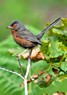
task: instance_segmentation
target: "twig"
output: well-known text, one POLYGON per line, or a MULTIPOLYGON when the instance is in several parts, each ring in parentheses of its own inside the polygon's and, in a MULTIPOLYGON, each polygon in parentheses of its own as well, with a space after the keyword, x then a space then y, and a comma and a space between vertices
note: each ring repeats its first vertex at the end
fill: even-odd
POLYGON ((31 60, 30 58, 32 50, 33 49, 29 50, 29 52, 28 63, 27 70, 25 75, 24 80, 25 91, 25 95, 28 95, 27 83, 27 79, 29 72, 30 68, 30 64, 31 60))
POLYGON ((22 64, 20 63, 20 59, 18 55, 16 55, 19 65, 22 77, 24 74, 22 68, 22 64))
POLYGON ((2 70, 8 72, 9 72, 18 76, 22 79, 24 80, 24 78, 25 77, 21 76, 22 75, 18 73, 5 68, 1 67, 0 66, 0 70, 2 70))

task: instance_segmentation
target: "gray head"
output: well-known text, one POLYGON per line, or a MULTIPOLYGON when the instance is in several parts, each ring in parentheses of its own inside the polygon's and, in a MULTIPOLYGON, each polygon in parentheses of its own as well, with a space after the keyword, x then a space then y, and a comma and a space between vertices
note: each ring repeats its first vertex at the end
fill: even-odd
POLYGON ((20 22, 16 20, 14 21, 8 26, 6 27, 17 31, 20 30, 18 31, 25 29, 25 26, 20 23, 20 22))

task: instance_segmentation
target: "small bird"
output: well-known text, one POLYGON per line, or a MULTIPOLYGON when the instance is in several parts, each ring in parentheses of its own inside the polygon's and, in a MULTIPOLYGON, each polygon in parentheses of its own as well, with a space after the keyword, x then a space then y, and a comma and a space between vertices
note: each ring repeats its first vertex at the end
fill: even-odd
POLYGON ((35 35, 27 29, 26 28, 25 26, 18 21, 14 21, 8 26, 6 27, 8 28, 12 29, 11 30, 12 35, 15 42, 22 47, 25 48, 31 49, 38 45, 41 45, 41 39, 46 31, 53 27, 61 18, 60 17, 58 18, 48 26, 42 31, 38 34, 36 35, 35 35))
MULTIPOLYGON (((30 50, 29 52, 28 63, 29 64, 27 68, 26 78, 28 76, 30 65, 30 56, 33 48, 38 45, 41 45, 41 39, 46 31, 47 31, 55 25, 61 18, 60 16, 59 18, 58 18, 48 26, 42 31, 38 34, 36 35, 35 35, 27 29, 26 28, 25 26, 18 21, 14 21, 8 26, 6 27, 11 29, 11 32, 15 42, 19 45, 24 48, 26 48, 30 50)), ((23 72, 22 71, 22 67, 20 63, 20 60, 18 59, 19 64, 21 72, 22 74, 23 72)), ((59 69, 65 73, 67 73, 67 72, 63 71, 60 67, 59 69)), ((17 57, 18 57, 18 56, 17 55, 17 57)))

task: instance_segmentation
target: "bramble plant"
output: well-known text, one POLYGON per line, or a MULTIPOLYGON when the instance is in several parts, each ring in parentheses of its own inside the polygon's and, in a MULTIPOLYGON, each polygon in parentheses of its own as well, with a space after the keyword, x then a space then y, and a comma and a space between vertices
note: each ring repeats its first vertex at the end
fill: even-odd
MULTIPOLYGON (((60 25, 56 26, 55 26, 49 30, 49 31, 44 34, 44 36, 42 40, 42 45, 39 47, 39 46, 36 48, 41 48, 40 49, 43 54, 45 58, 42 60, 32 60, 31 65, 31 66, 27 82, 28 84, 28 91, 29 95, 47 95, 45 94, 51 95, 55 92, 58 91, 66 93, 64 94, 66 95, 67 91, 67 84, 66 86, 67 80, 67 29, 66 31, 67 25, 67 18, 61 18, 61 22, 60 25)), ((13 40, 11 36, 9 36, 5 41, 1 42, 0 47, 0 66, 2 70, 0 70, 0 91, 1 95, 24 95, 24 89, 23 78, 24 74, 26 73, 27 61, 27 60, 22 57, 21 57, 20 61, 21 59, 22 68, 23 72, 23 76, 18 74, 20 74, 20 69, 18 63, 16 59, 16 54, 18 54, 25 50, 21 48, 16 45, 13 40), (22 78, 20 77, 21 76, 22 76, 22 78)), ((31 26, 27 26, 30 30, 36 32, 34 33, 39 32, 39 31, 31 26)))

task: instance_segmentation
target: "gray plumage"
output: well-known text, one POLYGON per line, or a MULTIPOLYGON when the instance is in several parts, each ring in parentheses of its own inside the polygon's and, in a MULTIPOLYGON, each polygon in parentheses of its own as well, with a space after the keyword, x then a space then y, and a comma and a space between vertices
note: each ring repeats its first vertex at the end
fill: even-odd
MULTIPOLYGON (((17 43, 23 47, 25 47, 25 48, 32 48, 32 47, 35 47, 36 45, 38 45, 38 44, 41 45, 41 39, 45 32, 47 31, 51 28, 60 20, 60 17, 54 21, 53 23, 50 24, 49 26, 46 27, 42 32, 40 32, 39 34, 35 35, 27 29, 26 29, 26 27, 18 21, 13 21, 10 25, 11 27, 8 27, 8 28, 11 28, 11 30, 15 30, 17 32, 16 37, 21 38, 21 41, 22 41, 22 39, 25 39, 27 41, 26 44, 24 42, 22 42, 22 45, 21 42, 17 43), (27 45, 27 43, 29 40, 30 44, 27 45), (14 25, 16 26, 14 27, 14 25), (11 27, 12 27, 12 28, 11 27)), ((17 42, 17 39, 16 39, 16 42, 17 42)))

